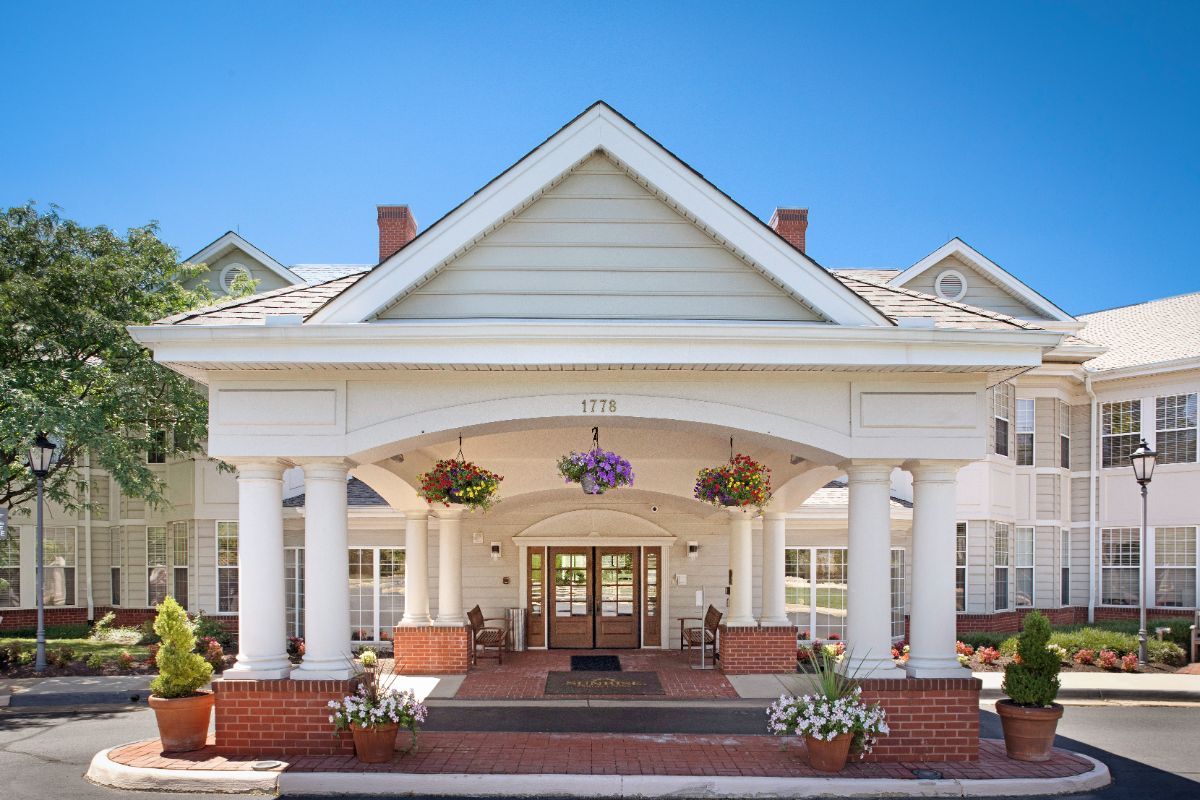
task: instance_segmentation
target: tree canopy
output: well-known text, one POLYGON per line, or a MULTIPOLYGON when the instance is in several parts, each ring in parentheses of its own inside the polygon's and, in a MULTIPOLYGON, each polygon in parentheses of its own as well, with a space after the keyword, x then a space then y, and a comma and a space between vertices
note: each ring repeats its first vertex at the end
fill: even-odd
POLYGON ((206 434, 207 402, 202 390, 187 379, 153 362, 151 354, 128 336, 126 325, 142 325, 213 301, 208 289, 187 289, 184 283, 203 272, 203 266, 180 263, 177 252, 159 239, 155 222, 120 234, 103 226, 88 227, 60 217, 56 208, 44 213, 31 204, 6 209, 0 215, 0 506, 11 507, 29 500, 35 491, 35 480, 26 463, 26 450, 40 431, 59 444, 59 459, 45 480, 48 497, 68 508, 79 505, 76 468, 86 460, 110 473, 125 495, 142 498, 154 505, 164 502, 164 481, 147 463, 148 453, 170 457, 193 453, 206 434))

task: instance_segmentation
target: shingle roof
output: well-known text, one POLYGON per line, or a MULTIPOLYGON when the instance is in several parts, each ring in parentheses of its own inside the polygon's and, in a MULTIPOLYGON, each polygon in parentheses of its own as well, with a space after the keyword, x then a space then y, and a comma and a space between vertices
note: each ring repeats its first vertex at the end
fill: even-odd
POLYGON ((902 270, 896 269, 874 268, 835 268, 829 270, 837 276, 856 277, 883 283, 886 283, 900 274, 902 270))
POLYGON ((874 307, 894 321, 905 318, 931 318, 936 328, 997 329, 1017 328, 1031 330, 1042 330, 1039 326, 1006 315, 912 290, 854 276, 842 271, 834 273, 846 286, 864 298, 874 307))
MULTIPOLYGON (((846 481, 834 480, 815 492, 803 503, 803 507, 838 506, 847 506, 849 501, 848 487, 846 481)), ((902 509, 912 509, 912 503, 896 496, 892 495, 890 499, 890 503, 893 510, 902 509)))
POLYGON ((260 324, 269 316, 287 314, 298 314, 306 318, 319 309, 324 303, 358 281, 366 272, 361 272, 319 284, 291 286, 260 294, 232 300, 216 305, 180 314, 160 320, 153 324, 178 325, 213 325, 260 324))
POLYGON ((321 283, 371 269, 375 265, 367 264, 295 264, 288 268, 307 283, 312 284, 321 283))
POLYGON ((1188 294, 1077 316, 1086 326, 1078 333, 1081 338, 1109 347, 1108 352, 1086 363, 1088 370, 1103 371, 1200 357, 1200 292, 1188 294))
MULTIPOLYGON (((357 478, 350 478, 347 483, 347 502, 349 507, 364 507, 387 506, 387 501, 369 486, 357 478)), ((306 494, 302 493, 283 500, 283 506, 291 508, 301 508, 305 506, 306 494)))

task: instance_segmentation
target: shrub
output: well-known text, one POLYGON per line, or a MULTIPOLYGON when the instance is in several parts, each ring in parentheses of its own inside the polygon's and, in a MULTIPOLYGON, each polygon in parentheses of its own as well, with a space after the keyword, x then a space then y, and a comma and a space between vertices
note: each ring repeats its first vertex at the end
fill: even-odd
POLYGON ((960 640, 956 642, 956 653, 959 655, 969 657, 974 655, 974 648, 960 640))
POLYGON ((1136 672, 1139 665, 1139 660, 1137 655, 1132 653, 1128 653, 1121 658, 1121 669, 1126 672, 1136 672))
POLYGON ((22 650, 18 653, 17 660, 17 664, 23 666, 35 663, 36 655, 34 650, 22 650))
POLYGON ((975 651, 976 656, 981 664, 989 665, 994 663, 999 659, 1001 655, 1000 651, 993 647, 983 647, 975 651))
POLYGON ((202 657, 194 652, 196 640, 191 624, 181 606, 172 597, 168 597, 158 606, 154 629, 163 643, 155 656, 159 674, 151 683, 152 693, 163 698, 178 698, 192 695, 212 677, 212 666, 202 657))
MULTIPOLYGON (((1138 653, 1138 643, 1136 635, 1090 626, 1071 630, 1056 632, 1051 637, 1052 642, 1064 647, 1069 653, 1084 649, 1096 651, 1111 650, 1119 656, 1131 652, 1138 653)), ((1162 641, 1152 638, 1148 642, 1148 657, 1151 662, 1173 665, 1182 665, 1186 657, 1183 649, 1173 642, 1162 641)))
POLYGON ((99 653, 94 653, 86 659, 86 664, 89 669, 96 670, 102 670, 106 663, 107 663, 105 658, 99 653))
POLYGON ((154 629, 155 620, 147 620, 137 627, 140 634, 139 640, 137 643, 141 645, 152 645, 157 644, 161 641, 159 636, 154 629))
POLYGON ((64 646, 54 650, 50 650, 47 654, 47 663, 50 665, 64 668, 70 665, 76 659, 76 652, 70 647, 64 646))
POLYGON ((117 660, 119 666, 123 669, 127 670, 132 669, 136 661, 133 655, 128 651, 124 650, 119 653, 117 660))
POLYGON ((1023 618, 1023 630, 1018 643, 1019 663, 1011 663, 1006 667, 1002 689, 1017 706, 1052 706, 1059 689, 1059 677, 1060 665, 1058 656, 1047 648, 1051 634, 1049 622, 1043 614, 1033 611, 1023 618))
POLYGON ((1098 656, 1098 664, 1102 669, 1112 670, 1117 668, 1119 656, 1115 651, 1107 649, 1102 649, 1098 656))
POLYGON ((1087 648, 1078 649, 1074 654, 1073 659, 1076 664, 1085 665, 1090 665, 1094 663, 1096 658, 1096 655, 1094 650, 1087 648))
POLYGON ((990 647, 998 649, 1005 639, 1009 638, 1010 635, 1006 633, 986 632, 964 632, 958 635, 958 639, 965 644, 971 646, 974 650, 978 650, 984 647, 990 647))
POLYGON ((300 660, 305 655, 305 643, 302 637, 292 636, 288 638, 287 651, 289 658, 296 661, 300 660))
POLYGON ((204 650, 201 654, 205 661, 210 664, 214 672, 223 671, 225 654, 220 643, 214 639, 207 639, 207 644, 204 650))
POLYGON ((193 618, 193 624, 195 635, 199 638, 215 639, 223 648, 230 648, 233 643, 233 637, 218 619, 204 615, 204 611, 198 611, 193 618))
POLYGON ((147 646, 147 653, 145 661, 148 665, 155 665, 157 662, 157 654, 160 648, 160 644, 152 644, 147 646))
POLYGON ((1069 662, 1067 649, 1062 646, 1054 643, 1047 644, 1047 650, 1053 653, 1058 659, 1060 663, 1069 662))
POLYGON ((100 641, 104 641, 109 631, 115 626, 116 616, 114 612, 110 611, 94 623, 91 633, 91 638, 100 641))

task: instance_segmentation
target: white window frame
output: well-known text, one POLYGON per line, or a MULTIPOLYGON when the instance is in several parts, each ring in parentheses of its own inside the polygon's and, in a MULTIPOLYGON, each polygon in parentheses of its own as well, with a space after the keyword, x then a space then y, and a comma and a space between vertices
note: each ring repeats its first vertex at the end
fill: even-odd
POLYGON ((149 465, 162 465, 167 463, 169 456, 169 439, 170 433, 165 427, 161 428, 150 427, 147 432, 147 436, 149 444, 146 453, 146 463, 149 465), (152 458, 155 453, 155 438, 161 436, 161 460, 152 458))
POLYGON ((956 524, 956 548, 955 552, 956 564, 955 568, 956 588, 956 607, 958 603, 957 592, 958 585, 962 585, 962 595, 961 606, 956 609, 958 613, 967 613, 969 604, 968 586, 969 574, 968 566, 969 556, 969 527, 967 522, 959 520, 956 524), (958 549, 961 541, 962 548, 958 549))
MULTIPOLYGON (((376 638, 372 639, 352 639, 355 627, 353 623, 347 633, 354 645, 374 645, 387 643, 392 640, 381 638, 380 633, 384 629, 381 625, 382 598, 381 593, 381 563, 380 552, 385 550, 398 551, 403 554, 404 568, 408 569, 406 549, 404 545, 371 545, 367 546, 350 546, 347 551, 364 550, 372 552, 372 581, 373 593, 372 622, 373 632, 376 638)), ((406 604, 408 596, 404 597, 406 604)), ((349 581, 349 574, 345 578, 349 581)))
POLYGON ((1060 533, 1060 565, 1059 582, 1060 606, 1066 607, 1071 605, 1071 533, 1070 529, 1062 529, 1060 533))
POLYGON ((1144 560, 1140 551, 1140 529, 1129 527, 1112 527, 1100 529, 1100 558, 1099 605, 1107 607, 1128 608, 1135 608, 1139 606, 1142 589, 1142 566, 1144 560), (1105 603, 1106 592, 1105 587, 1108 576, 1116 571, 1126 572, 1133 571, 1136 575, 1136 594, 1130 603, 1105 603), (1110 557, 1110 553, 1106 552, 1106 539, 1118 535, 1122 536, 1122 541, 1115 544, 1123 544, 1127 547, 1131 545, 1136 555, 1135 563, 1106 563, 1110 557))
POLYGON ((1133 438, 1130 453, 1136 448, 1143 435, 1144 423, 1141 413, 1141 399, 1129 399, 1101 403, 1099 413, 1101 432, 1100 443, 1101 469, 1126 469, 1130 466, 1127 458, 1121 463, 1105 463, 1108 449, 1106 445, 1108 441, 1129 437, 1133 438), (1114 433, 1110 431, 1109 418, 1116 413, 1124 414, 1127 410, 1116 411, 1114 407, 1128 405, 1127 412, 1133 416, 1134 427, 1132 431, 1114 433), (1114 408, 1113 412, 1109 412, 1109 408, 1114 408))
POLYGON ((170 534, 168 525, 153 525, 145 528, 146 590, 147 607, 154 608, 156 604, 152 596, 152 570, 161 568, 166 571, 166 589, 164 593, 164 599, 171 594, 170 569, 169 565, 170 553, 170 534), (163 558, 161 564, 151 560, 151 549, 150 545, 151 531, 162 531, 163 539, 163 558))
POLYGON ((1015 454, 1011 453, 1010 444, 1012 421, 1012 402, 1015 392, 1013 385, 1008 381, 997 384, 993 389, 993 429, 994 443, 993 450, 996 455, 1011 457, 1015 454), (1000 436, 1000 425, 1003 421, 1004 437, 1000 436))
POLYGON ((1035 570, 1036 550, 1036 529, 1031 526, 1016 526, 1014 532, 1012 560, 1014 572, 1014 594, 1012 601, 1014 608, 1031 608, 1036 606, 1036 574, 1035 570), (1027 604, 1020 602, 1020 588, 1022 576, 1027 580, 1029 600, 1027 604), (1028 550, 1023 547, 1022 538, 1027 537, 1028 550))
MULTIPOLYGON (((70 569, 72 577, 71 584, 68 590, 69 596, 74 598, 75 603, 52 604, 48 602, 44 603, 47 608, 81 607, 79 593, 79 541, 78 530, 76 526, 45 526, 44 531, 44 546, 49 544, 52 537, 56 535, 56 531, 67 531, 71 542, 71 551, 72 559, 69 564, 64 565, 63 569, 70 569)), ((47 575, 47 570, 52 568, 50 564, 43 564, 43 596, 50 582, 47 575)))
POLYGON ((1035 444, 1036 420, 1036 401, 1031 398, 1016 398, 1016 450, 1013 456, 1017 466, 1034 466, 1036 462, 1035 444), (1022 460, 1023 451, 1022 444, 1023 439, 1028 442, 1028 461, 1022 460))
POLYGON ((185 610, 189 609, 189 598, 193 586, 191 569, 192 541, 190 521, 184 521, 168 522, 169 588, 169 593, 185 610), (178 594, 179 573, 182 569, 187 586, 187 596, 180 598, 178 594), (185 560, 185 564, 180 564, 178 560, 179 550, 177 544, 180 529, 183 533, 183 555, 185 560))
POLYGON ((906 611, 905 572, 906 567, 904 547, 892 547, 891 551, 890 572, 891 624, 891 632, 893 641, 903 640, 906 636, 906 627, 905 623, 906 611))
POLYGON ((1150 583, 1153 594, 1151 607, 1166 609, 1193 609, 1200 596, 1200 577, 1198 567, 1200 560, 1197 550, 1200 545, 1200 530, 1195 526, 1159 526, 1152 529, 1152 542, 1148 545, 1151 550, 1153 569, 1150 583), (1181 572, 1191 570, 1192 600, 1192 605, 1184 604, 1163 605, 1160 601, 1158 574, 1160 569, 1181 572), (1174 554, 1182 557, 1183 563, 1160 564, 1160 556, 1164 555, 1160 550, 1160 533, 1178 532, 1186 536, 1189 532, 1192 539, 1190 551, 1177 549, 1174 554))
POLYGON ((1060 402, 1059 421, 1060 421, 1059 440, 1058 467, 1064 469, 1070 469, 1071 463, 1070 405, 1060 402))
POLYGON ((1155 411, 1156 449, 1158 453, 1157 465, 1173 464, 1195 464, 1200 456, 1200 445, 1195 441, 1198 437, 1197 412, 1197 392, 1159 396, 1155 398, 1155 411), (1193 445, 1192 449, 1196 451, 1190 459, 1181 459, 1165 460, 1163 449, 1164 434, 1182 432, 1192 431, 1193 445), (1179 400, 1181 397, 1183 401, 1186 415, 1190 410, 1193 424, 1169 427, 1164 427, 1163 416, 1164 412, 1163 402, 1169 400, 1179 400))
POLYGON ((288 636, 304 637, 305 593, 305 569, 306 563, 305 546, 289 546, 284 548, 285 566, 285 612, 291 611, 293 618, 293 623, 288 632, 288 636), (286 577, 289 569, 292 573, 291 578, 286 577))
MULTIPOLYGON (((842 551, 845 565, 845 572, 847 580, 849 571, 848 550, 846 546, 831 546, 817 545, 815 546, 787 546, 785 550, 804 551, 809 551, 809 562, 810 570, 807 620, 799 620, 799 613, 795 614, 795 620, 798 638, 801 632, 806 631, 810 633, 810 637, 816 633, 818 608, 816 600, 818 583, 817 576, 817 550, 842 551)), ((840 639, 844 641, 847 628, 848 612, 848 607, 845 615, 842 619, 838 635, 840 639)), ((804 638, 798 641, 809 641, 804 638)), ((847 606, 849 605, 847 594, 847 606)))
POLYGON ((216 608, 215 615, 224 616, 236 616, 240 609, 240 532, 237 520, 218 520, 215 522, 214 551, 216 608), (233 571, 234 579, 234 584, 239 586, 238 594, 235 598, 237 607, 232 610, 223 610, 221 606, 222 601, 221 590, 223 571, 233 571), (221 565, 221 559, 222 531, 225 526, 232 526, 234 533, 232 537, 234 544, 234 549, 237 556, 233 565, 221 565))
POLYGON ((1014 594, 1011 584, 1012 542, 1012 526, 1007 523, 997 522, 993 534, 993 612, 1013 611, 1014 594), (1002 585, 1004 589, 1005 603, 1002 607, 998 602, 999 596, 999 589, 1002 585), (1002 540, 1004 547, 1000 547, 1002 540))
POLYGON ((8 563, 0 564, 0 568, 10 571, 10 576, 15 577, 15 581, 10 581, 8 595, 15 597, 15 603, 11 605, 0 604, 0 610, 8 608, 21 608, 21 602, 21 532, 20 527, 8 525, 4 546, 4 550, 8 557, 8 563))
POLYGON ((125 544, 125 532, 123 527, 113 526, 110 530, 110 604, 114 607, 122 607, 128 602, 124 584, 125 544))

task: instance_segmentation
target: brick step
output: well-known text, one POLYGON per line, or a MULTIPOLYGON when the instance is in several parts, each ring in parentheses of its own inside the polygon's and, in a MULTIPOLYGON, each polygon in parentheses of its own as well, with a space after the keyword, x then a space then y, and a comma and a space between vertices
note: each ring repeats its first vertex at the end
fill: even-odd
POLYGON ((431 731, 465 731, 577 733, 714 734, 767 734, 765 711, 759 707, 706 708, 672 706, 616 707, 599 708, 575 706, 566 708, 553 706, 531 707, 507 706, 490 707, 480 702, 477 706, 438 706, 432 709, 424 729, 431 731))

